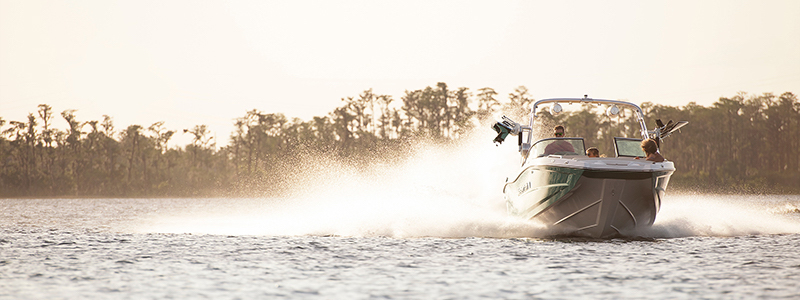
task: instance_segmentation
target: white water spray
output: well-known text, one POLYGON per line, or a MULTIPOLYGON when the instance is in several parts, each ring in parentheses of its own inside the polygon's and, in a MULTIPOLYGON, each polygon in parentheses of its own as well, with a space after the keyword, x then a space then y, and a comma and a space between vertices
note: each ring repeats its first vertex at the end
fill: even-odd
MULTIPOLYGON (((365 171, 325 157, 309 157, 303 166, 297 166, 299 176, 292 186, 295 196, 283 198, 241 199, 188 199, 194 203, 158 216, 150 223, 138 229, 142 232, 291 236, 298 235, 311 235, 417 237, 544 237, 550 234, 542 224, 506 215, 502 187, 506 177, 511 176, 517 171, 519 160, 515 145, 493 146, 493 132, 480 128, 458 146, 416 145, 406 161, 399 163, 374 163, 365 171)), ((637 236, 660 238, 695 236, 734 236, 760 234, 800 233, 800 223, 797 212, 780 213, 774 210, 786 205, 797 207, 800 203, 800 196, 782 202, 751 196, 671 195, 669 191, 653 227, 634 231, 637 236)))
POLYGON ((518 166, 518 155, 514 146, 495 147, 491 142, 493 135, 490 130, 480 130, 457 147, 437 146, 422 144, 415 146, 409 159, 402 163, 391 164, 375 163, 365 173, 344 163, 322 158, 310 158, 303 174, 293 187, 297 196, 289 198, 246 199, 230 200, 231 207, 224 204, 228 200, 218 199, 222 204, 210 204, 203 208, 194 208, 187 212, 157 217, 154 223, 142 227, 140 231, 150 232, 272 235, 337 235, 341 236, 440 237, 530 237, 541 236, 544 231, 540 224, 507 216, 502 195, 502 187, 506 176, 510 176, 518 166))
POLYGON ((800 203, 800 196, 795 195, 791 196, 727 195, 680 194, 667 196, 657 217, 655 224, 651 227, 637 230, 637 234, 650 237, 665 238, 695 236, 735 236, 777 234, 800 233, 800 212, 797 207, 800 203))

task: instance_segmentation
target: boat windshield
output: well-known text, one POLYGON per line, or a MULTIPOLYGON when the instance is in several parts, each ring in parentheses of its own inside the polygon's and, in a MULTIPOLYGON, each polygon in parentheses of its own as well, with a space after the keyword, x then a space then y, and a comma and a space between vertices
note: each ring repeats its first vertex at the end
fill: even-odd
POLYGON ((614 137, 615 146, 615 150, 618 157, 644 157, 646 156, 644 152, 641 147, 641 139, 614 137))
POLYGON ((549 155, 585 155, 585 147, 583 138, 549 138, 537 141, 531 148, 531 152, 535 157, 539 157, 549 155))

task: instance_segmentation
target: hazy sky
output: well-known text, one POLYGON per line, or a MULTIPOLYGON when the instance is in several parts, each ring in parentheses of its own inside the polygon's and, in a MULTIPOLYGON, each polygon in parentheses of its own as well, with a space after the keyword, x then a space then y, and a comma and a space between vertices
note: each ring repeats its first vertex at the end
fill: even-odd
POLYGON ((398 103, 405 90, 415 90, 445 82, 452 88, 467 87, 474 92, 486 86, 498 90, 501 101, 518 86, 525 85, 535 99, 554 97, 596 97, 683 106, 692 100, 704 106, 742 91, 753 94, 790 92, 800 93, 800 1, 698 1, 234 1, 0 1, 0 118, 21 121, 41 103, 52 105, 56 113, 74 108, 79 121, 102 120, 103 113, 113 117, 118 130, 137 123, 146 127, 158 121, 175 130, 206 123, 223 143, 231 132, 233 120, 253 109, 307 119, 326 114, 342 104, 341 99, 373 87, 375 93, 392 95, 398 103))

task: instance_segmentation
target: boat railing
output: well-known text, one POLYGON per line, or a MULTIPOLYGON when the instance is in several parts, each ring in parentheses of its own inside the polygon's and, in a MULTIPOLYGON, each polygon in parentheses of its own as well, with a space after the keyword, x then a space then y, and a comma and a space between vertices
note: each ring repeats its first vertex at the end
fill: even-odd
MULTIPOLYGON (((536 116, 536 112, 540 105, 553 103, 553 108, 551 109, 551 113, 556 114, 560 113, 562 110, 560 103, 572 104, 574 103, 587 104, 604 105, 608 106, 605 113, 610 116, 618 114, 620 111, 620 107, 631 109, 634 113, 640 126, 640 133, 643 139, 649 138, 647 127, 645 123, 642 109, 637 105, 630 102, 619 100, 595 99, 584 96, 584 98, 549 98, 536 101, 531 108, 531 111, 529 117, 529 124, 526 128, 533 128, 534 123, 536 116)), ((530 134, 527 139, 527 143, 532 143, 532 137, 530 134)))

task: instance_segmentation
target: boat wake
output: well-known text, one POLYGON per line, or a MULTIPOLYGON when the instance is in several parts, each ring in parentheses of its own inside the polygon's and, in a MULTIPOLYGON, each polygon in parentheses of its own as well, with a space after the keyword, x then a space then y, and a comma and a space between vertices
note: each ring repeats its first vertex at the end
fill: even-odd
POLYGON ((800 196, 772 195, 714 195, 678 194, 667 196, 656 221, 652 227, 639 229, 634 234, 648 237, 663 238, 698 236, 734 236, 784 234, 795 234, 800 233, 800 196))

